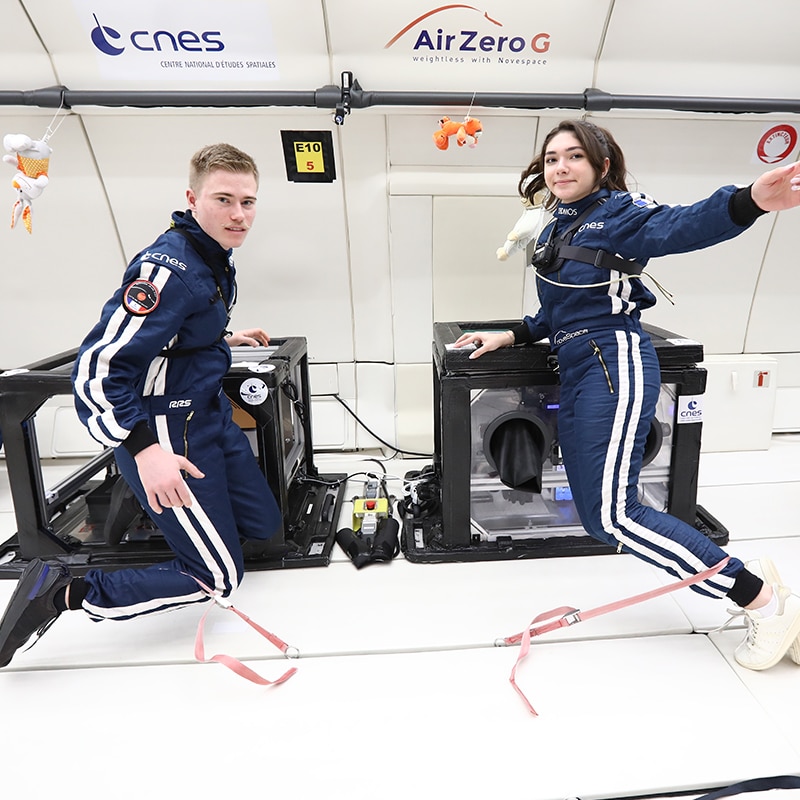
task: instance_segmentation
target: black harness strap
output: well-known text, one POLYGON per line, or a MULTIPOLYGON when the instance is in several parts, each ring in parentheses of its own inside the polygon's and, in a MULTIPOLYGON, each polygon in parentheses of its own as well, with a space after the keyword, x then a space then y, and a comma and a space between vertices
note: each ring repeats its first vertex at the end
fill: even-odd
POLYGON ((640 275, 645 267, 634 261, 627 260, 602 250, 596 250, 579 246, 563 245, 557 248, 556 256, 566 260, 572 260, 590 264, 596 267, 611 270, 615 270, 632 275, 640 275))
MULTIPOLYGON (((158 355, 164 358, 181 358, 190 356, 202 351, 207 350, 210 345, 205 345, 192 348, 168 349, 162 350, 158 355)), ((223 339, 227 331, 223 330, 221 334, 213 341, 212 345, 217 343, 223 339)))
POLYGON ((540 274, 545 275, 558 270, 566 259, 589 264, 602 269, 619 271, 632 275, 640 275, 645 267, 638 263, 607 252, 569 244, 580 226, 597 208, 605 202, 605 198, 600 198, 586 209, 581 215, 556 237, 554 225, 545 244, 537 247, 532 263, 540 274))

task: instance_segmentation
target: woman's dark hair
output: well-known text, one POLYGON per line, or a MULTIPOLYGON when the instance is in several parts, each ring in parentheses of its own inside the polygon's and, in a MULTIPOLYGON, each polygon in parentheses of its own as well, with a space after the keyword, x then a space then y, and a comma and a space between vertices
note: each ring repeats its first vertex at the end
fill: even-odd
MULTIPOLYGON (((599 180, 600 187, 620 191, 628 191, 625 180, 627 172, 623 153, 609 131, 586 121, 576 120, 564 120, 547 134, 539 153, 523 172, 518 185, 519 195, 534 205, 534 196, 547 188, 544 179, 544 157, 548 146, 553 137, 562 132, 570 132, 578 139, 597 175, 602 176, 605 166, 605 159, 609 158, 609 166, 607 174, 599 180)), ((558 199, 548 193, 543 206, 548 210, 552 210, 558 203, 558 199)))

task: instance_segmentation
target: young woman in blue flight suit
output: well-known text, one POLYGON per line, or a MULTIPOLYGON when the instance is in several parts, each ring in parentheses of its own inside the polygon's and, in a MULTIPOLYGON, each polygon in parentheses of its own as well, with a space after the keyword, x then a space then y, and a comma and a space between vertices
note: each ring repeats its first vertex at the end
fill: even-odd
POLYGON ((144 569, 88 570, 84 577, 73 577, 64 565, 33 559, 21 577, 0 624, 0 668, 10 662, 15 651, 35 633, 41 634, 66 609, 84 609, 94 620, 130 618, 208 600, 208 590, 225 598, 238 587, 245 571, 241 539, 264 540, 274 535, 280 524, 280 511, 243 431, 232 420, 231 405, 222 392, 222 380, 231 363, 230 345, 269 345, 268 335, 260 328, 231 332, 226 330, 237 293, 232 251, 243 243, 255 218, 259 171, 251 157, 229 144, 216 144, 199 150, 191 159, 187 211, 173 213, 171 227, 130 262, 120 286, 103 308, 99 320, 80 346, 72 376, 77 412, 94 439, 113 448, 122 474, 144 508, 153 516, 176 558, 144 569))
MULTIPOLYGON (((547 134, 540 152, 520 177, 519 193, 533 204, 535 196, 545 192, 544 206, 555 217, 538 238, 533 259, 541 309, 509 331, 465 333, 455 345, 475 344, 471 359, 500 348, 547 338, 558 355, 560 380, 559 442, 573 498, 583 526, 591 536, 637 556, 682 579, 700 573, 724 560, 726 553, 693 526, 639 502, 638 483, 647 438, 660 389, 660 368, 655 350, 640 321, 641 311, 654 305, 656 298, 637 276, 649 258, 701 249, 740 235, 762 214, 800 206, 800 164, 771 170, 745 188, 723 186, 706 199, 689 206, 660 206, 646 195, 627 191, 624 155, 609 131, 584 121, 564 121, 547 134)), ((740 665, 757 670, 774 666, 787 653, 800 665, 800 598, 785 587, 769 559, 749 564, 732 557, 717 575, 691 588, 713 597, 727 596, 744 610, 749 632, 734 654, 740 665)))

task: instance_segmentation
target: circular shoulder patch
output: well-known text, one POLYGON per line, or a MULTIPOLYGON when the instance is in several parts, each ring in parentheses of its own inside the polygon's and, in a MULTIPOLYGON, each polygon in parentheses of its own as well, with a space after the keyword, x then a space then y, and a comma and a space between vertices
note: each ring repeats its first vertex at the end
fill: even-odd
POLYGON ((125 291, 123 298, 123 305, 132 314, 141 316, 151 313, 159 304, 160 296, 158 288, 150 281, 143 279, 137 279, 129 285, 125 291))

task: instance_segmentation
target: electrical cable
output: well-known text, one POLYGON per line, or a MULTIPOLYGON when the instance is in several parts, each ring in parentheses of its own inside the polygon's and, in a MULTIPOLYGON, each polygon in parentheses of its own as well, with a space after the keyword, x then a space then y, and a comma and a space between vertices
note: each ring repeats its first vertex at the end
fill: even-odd
MULTIPOLYGON (((328 394, 316 395, 314 397, 332 397, 338 401, 365 430, 382 444, 391 449, 394 454, 399 454, 415 456, 423 458, 432 458, 434 454, 428 453, 422 453, 404 450, 386 441, 367 426, 340 396, 335 393, 328 394)), ((292 403, 301 421, 305 423, 305 405, 299 400, 297 389, 291 380, 287 379, 281 384, 281 388, 285 395, 292 403)), ((374 459, 370 459, 377 463, 381 463, 374 459)))
POLYGON ((334 393, 327 395, 314 395, 318 397, 330 396, 337 400, 367 432, 382 444, 390 448, 396 453, 424 458, 432 458, 434 454, 404 450, 384 440, 368 427, 338 394, 334 393))

